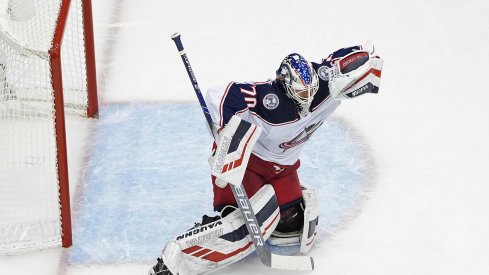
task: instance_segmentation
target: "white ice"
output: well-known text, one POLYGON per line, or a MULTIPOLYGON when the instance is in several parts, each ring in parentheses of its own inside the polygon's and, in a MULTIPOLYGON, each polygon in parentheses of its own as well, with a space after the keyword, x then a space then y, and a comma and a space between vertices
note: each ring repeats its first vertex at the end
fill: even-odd
MULTIPOLYGON (((180 32, 192 65, 203 90, 213 85, 229 81, 265 80, 273 76, 276 66, 285 55, 291 52, 299 52, 312 60, 318 60, 338 48, 372 39, 384 60, 380 93, 345 102, 334 114, 333 119, 351 127, 356 139, 368 149, 372 183, 358 213, 332 234, 328 234, 310 254, 316 261, 315 274, 489 274, 489 188, 487 184, 489 161, 489 94, 485 83, 489 73, 489 56, 486 49, 489 39, 488 1, 390 1, 382 0, 360 1, 321 0, 297 1, 233 1, 215 0, 169 1, 141 0, 137 1, 93 0, 97 62, 101 109, 119 103, 166 103, 195 101, 195 96, 171 37, 174 32, 180 32)), ((153 263, 149 260, 111 264, 64 265, 66 254, 60 248, 23 255, 0 257, 0 274, 75 274, 102 274, 109 275, 144 274, 153 263)), ((72 201, 80 194, 90 159, 97 121, 70 117, 68 123, 69 168, 72 201)), ((252 258, 217 272, 216 274, 281 274, 285 272, 268 269, 252 258)))

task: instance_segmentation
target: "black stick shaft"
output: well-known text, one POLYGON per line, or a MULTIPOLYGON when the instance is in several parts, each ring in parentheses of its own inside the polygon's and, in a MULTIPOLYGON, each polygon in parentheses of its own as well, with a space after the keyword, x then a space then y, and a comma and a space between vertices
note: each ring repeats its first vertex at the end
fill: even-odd
POLYGON ((174 41, 179 52, 187 72, 202 110, 208 124, 210 130, 215 139, 217 138, 216 131, 215 131, 209 111, 198 84, 195 76, 184 49, 183 45, 181 41, 181 37, 179 33, 175 33, 172 37, 173 41, 174 41))

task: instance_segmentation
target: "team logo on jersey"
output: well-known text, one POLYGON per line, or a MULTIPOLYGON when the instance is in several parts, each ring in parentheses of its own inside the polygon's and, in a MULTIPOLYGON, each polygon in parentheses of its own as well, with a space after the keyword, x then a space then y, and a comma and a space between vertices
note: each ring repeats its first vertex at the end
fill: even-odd
POLYGON ((279 103, 279 99, 278 96, 272 93, 270 93, 266 95, 263 100, 263 104, 267 109, 272 110, 278 107, 279 103))
POLYGON ((305 127, 304 131, 301 132, 301 133, 291 140, 287 142, 285 142, 279 145, 280 149, 284 149, 284 152, 289 149, 304 143, 309 139, 312 135, 323 123, 323 121, 319 121, 318 123, 308 126, 305 127))
POLYGON ((326 66, 321 66, 318 70, 317 72, 320 78, 325 81, 329 81, 329 78, 328 71, 330 68, 326 66))

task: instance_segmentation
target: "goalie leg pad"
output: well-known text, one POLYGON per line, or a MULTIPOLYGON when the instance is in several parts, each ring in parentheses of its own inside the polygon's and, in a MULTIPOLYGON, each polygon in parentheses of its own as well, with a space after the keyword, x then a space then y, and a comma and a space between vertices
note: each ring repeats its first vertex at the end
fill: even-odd
POLYGON ((308 187, 303 187, 303 196, 305 208, 304 209, 304 226, 302 231, 300 247, 300 252, 305 253, 309 252, 313 245, 316 235, 316 227, 318 223, 319 213, 319 201, 315 189, 308 187))
MULTIPOLYGON (((162 254, 163 261, 172 274, 187 275, 196 275, 210 272, 235 262, 245 257, 254 251, 254 247, 245 225, 242 214, 239 210, 235 210, 225 217, 204 225, 199 225, 191 229, 169 242, 165 247, 162 254)), ((264 240, 268 239, 271 234, 275 229, 278 223, 280 215, 278 203, 273 188, 269 185, 264 185, 250 200, 250 201, 264 235, 264 240)))

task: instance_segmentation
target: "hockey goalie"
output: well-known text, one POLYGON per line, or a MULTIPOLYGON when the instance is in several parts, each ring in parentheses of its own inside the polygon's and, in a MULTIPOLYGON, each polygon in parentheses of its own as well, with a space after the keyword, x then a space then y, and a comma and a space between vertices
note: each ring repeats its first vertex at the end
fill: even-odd
POLYGON ((214 198, 213 207, 219 214, 213 217, 205 215, 195 226, 177 236, 166 244, 155 266, 150 269, 149 274, 168 275, 194 275, 208 273, 240 260, 254 251, 253 240, 248 232, 243 216, 230 186, 234 182, 241 182, 256 216, 264 240, 279 246, 297 245, 301 253, 308 253, 314 244, 319 215, 319 202, 314 189, 300 183, 297 171, 300 165, 300 154, 309 139, 325 120, 340 104, 343 99, 355 98, 366 93, 378 93, 383 61, 375 52, 373 45, 356 46, 339 49, 318 63, 307 61, 302 55, 295 53, 287 55, 280 64, 274 80, 244 83, 232 82, 225 86, 209 89, 205 97, 211 117, 219 134, 210 160, 214 198))

